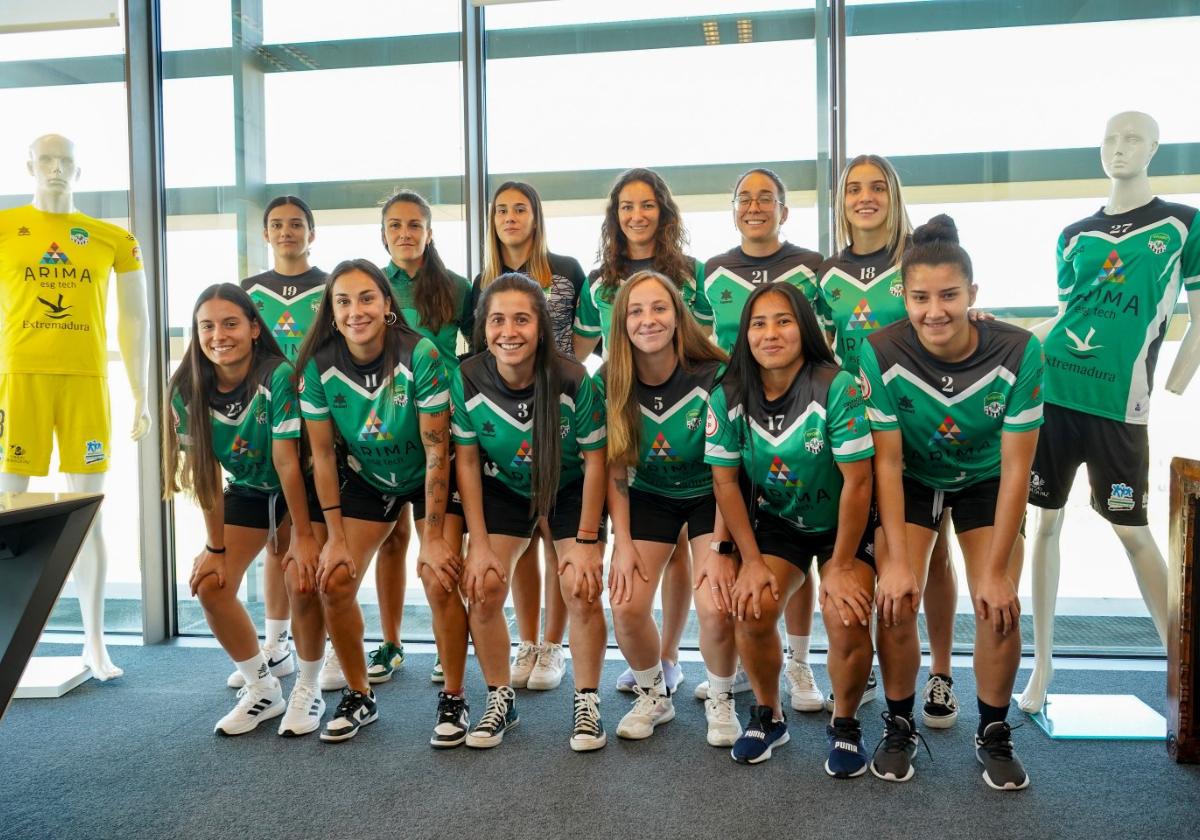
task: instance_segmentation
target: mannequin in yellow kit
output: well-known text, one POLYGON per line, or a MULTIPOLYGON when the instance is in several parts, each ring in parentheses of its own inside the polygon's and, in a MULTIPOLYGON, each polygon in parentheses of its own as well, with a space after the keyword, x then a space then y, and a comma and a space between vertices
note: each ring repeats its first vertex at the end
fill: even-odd
MULTIPOLYGON (((60 467, 72 492, 101 492, 111 453, 105 313, 110 272, 116 272, 119 346, 134 399, 132 439, 141 440, 152 426, 146 398, 148 352, 146 286, 137 240, 125 230, 77 211, 73 203, 73 188, 81 170, 75 165, 73 144, 65 137, 51 134, 37 138, 30 147, 28 169, 36 184, 31 205, 0 211, 0 491, 24 492, 31 476, 47 475, 53 442, 57 437, 60 467)), ((98 517, 73 567, 84 629, 83 662, 99 680, 111 679, 124 673, 111 662, 103 641, 103 589, 107 563, 98 517)))

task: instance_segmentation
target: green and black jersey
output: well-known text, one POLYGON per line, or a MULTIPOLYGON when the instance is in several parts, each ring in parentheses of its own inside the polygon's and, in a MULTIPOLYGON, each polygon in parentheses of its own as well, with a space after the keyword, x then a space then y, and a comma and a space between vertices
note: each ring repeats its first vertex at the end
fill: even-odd
POLYGON ((414 304, 412 289, 414 280, 408 273, 393 262, 389 262, 384 270, 402 314, 409 325, 434 343, 447 370, 451 371, 457 364, 457 336, 460 330, 470 344, 471 308, 471 285, 466 279, 447 270, 453 286, 455 316, 435 333, 420 322, 419 314, 414 304))
POLYGON ((1147 424, 1156 359, 1181 288, 1200 290, 1200 215, 1196 208, 1155 199, 1147 205, 1124 213, 1109 215, 1101 211, 1064 229, 1057 246, 1058 300, 1066 309, 1045 340, 1047 402, 1126 423, 1147 424))
MULTIPOLYGON (((533 420, 534 386, 519 390, 510 389, 498 373, 495 360, 490 352, 482 352, 464 361, 452 383, 452 435, 456 444, 479 446, 483 475, 497 479, 514 492, 526 498, 531 498, 531 466, 537 454, 533 449, 533 420)), ((582 477, 583 451, 601 449, 606 445, 604 401, 596 399, 594 385, 582 364, 559 354, 553 358, 559 368, 561 387, 559 433, 562 447, 559 488, 582 477)))
POLYGON ((836 530, 843 477, 837 465, 872 457, 874 450, 864 399, 852 375, 831 366, 804 364, 786 393, 768 402, 760 395, 758 408, 751 411, 733 401, 726 385, 720 383, 712 390, 706 422, 706 463, 719 466, 741 466, 752 484, 759 508, 788 522, 805 533, 821 533, 836 530))
MULTIPOLYGON (((578 261, 570 257, 549 253, 548 258, 552 275, 550 286, 545 289, 556 345, 559 351, 570 358, 574 357, 572 330, 577 305, 586 283, 586 277, 578 261)), ((474 329, 474 312, 481 294, 481 275, 477 275, 472 283, 470 308, 472 313, 471 329, 474 329)), ((513 272, 527 274, 527 265, 516 268, 504 266, 503 273, 513 272)), ((483 347, 474 347, 476 353, 483 347)))
POLYGON ((293 276, 284 275, 272 270, 242 280, 240 285, 250 295, 275 339, 289 360, 295 361, 300 346, 314 318, 322 297, 327 274, 313 266, 305 273, 293 276))
MULTIPOLYGON (((576 334, 589 338, 602 338, 607 346, 611 329, 612 309, 617 290, 604 287, 601 271, 597 267, 588 276, 587 285, 580 297, 576 309, 573 329, 576 334)), ((690 256, 686 258, 692 267, 692 274, 685 279, 680 291, 685 305, 701 325, 712 325, 713 315, 707 299, 703 294, 704 266, 690 256)), ((652 257, 625 261, 625 280, 642 270, 653 270, 655 261, 652 257)))
MULTIPOLYGON (((209 409, 213 449, 218 460, 231 477, 228 484, 269 493, 280 491, 281 483, 272 459, 272 441, 276 439, 300 439, 300 414, 291 364, 281 360, 274 364, 265 364, 229 393, 214 392, 210 398, 209 409)), ((176 392, 171 395, 172 417, 181 446, 190 447, 189 420, 182 395, 176 392)))
POLYGON ((909 320, 904 320, 874 333, 862 346, 860 379, 868 402, 871 425, 878 431, 901 430, 905 474, 936 490, 955 490, 1001 476, 1001 432, 1024 432, 1042 425, 1042 362, 1040 341, 1028 331, 999 321, 977 321, 978 347, 967 359, 953 363, 940 361, 923 349, 909 320))
POLYGON ((449 408, 449 385, 439 352, 428 338, 403 333, 393 372, 384 371, 383 355, 368 365, 357 365, 342 340, 335 339, 319 350, 304 371, 300 391, 301 414, 307 420, 331 420, 346 449, 347 464, 374 488, 385 495, 401 496, 410 494, 423 486, 425 475, 425 454, 420 435, 418 414, 443 412, 449 408))
MULTIPOLYGON (((634 489, 671 498, 686 499, 709 495, 712 491, 712 470, 704 461, 706 407, 721 365, 713 361, 696 364, 690 371, 680 363, 664 383, 653 387, 637 381, 636 389, 641 421, 638 466, 629 468, 629 484, 634 489)), ((595 378, 598 400, 605 402, 607 366, 602 366, 595 378)))
POLYGON ((746 255, 740 246, 708 260, 704 268, 704 293, 713 314, 716 341, 723 350, 730 352, 735 341, 744 307, 755 287, 769 282, 786 281, 802 291, 806 299, 815 305, 818 293, 816 274, 823 260, 820 254, 789 243, 784 243, 778 251, 768 257, 753 257, 746 255))
POLYGON ((869 254, 857 255, 848 248, 822 262, 818 272, 820 293, 817 303, 817 313, 824 326, 835 333, 835 351, 844 369, 856 375, 859 370, 859 348, 871 333, 906 317, 904 290, 899 263, 889 249, 885 248, 869 254))

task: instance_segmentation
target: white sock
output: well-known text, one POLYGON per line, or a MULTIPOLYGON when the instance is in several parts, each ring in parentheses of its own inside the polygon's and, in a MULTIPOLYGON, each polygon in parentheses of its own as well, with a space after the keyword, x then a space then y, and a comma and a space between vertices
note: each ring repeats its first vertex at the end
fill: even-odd
POLYGON ((661 662, 657 662, 651 668, 644 670, 633 669, 633 674, 638 685, 643 691, 650 692, 664 696, 668 694, 665 683, 665 679, 661 662))
POLYGON ((710 698, 715 698, 722 694, 732 694, 732 688, 734 680, 734 676, 722 677, 715 674, 711 671, 706 671, 707 677, 709 684, 709 694, 710 698))
POLYGON ((290 619, 277 619, 267 618, 265 622, 265 646, 272 649, 284 650, 288 649, 288 638, 290 623, 290 619))
POLYGON ((236 668, 242 675, 247 686, 252 686, 271 675, 264 655, 259 650, 252 658, 235 663, 236 668))
POLYGON ((323 657, 313 661, 308 661, 301 659, 297 655, 298 670, 297 685, 301 684, 305 684, 311 687, 318 684, 319 675, 323 665, 323 657))
POLYGON ((807 663, 809 654, 810 636, 804 636, 788 634, 787 637, 790 655, 793 660, 803 663, 807 663))

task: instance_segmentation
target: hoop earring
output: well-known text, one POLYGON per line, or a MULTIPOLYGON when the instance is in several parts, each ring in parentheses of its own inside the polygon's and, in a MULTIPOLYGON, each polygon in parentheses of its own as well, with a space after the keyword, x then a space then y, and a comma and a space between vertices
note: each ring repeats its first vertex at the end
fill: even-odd
POLYGON ((384 315, 384 321, 387 326, 392 326, 396 324, 398 317, 395 312, 390 311, 384 315))
POLYGON ((331 319, 331 326, 334 332, 338 332, 335 319, 331 319))

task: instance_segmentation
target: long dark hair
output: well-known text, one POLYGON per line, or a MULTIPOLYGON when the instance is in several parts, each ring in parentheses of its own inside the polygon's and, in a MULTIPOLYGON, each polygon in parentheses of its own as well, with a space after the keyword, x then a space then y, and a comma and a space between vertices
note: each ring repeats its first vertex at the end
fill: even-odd
POLYGON ((627 237, 621 229, 619 218, 619 194, 630 183, 643 183, 650 187, 659 210, 659 218, 654 240, 653 270, 669 278, 681 289, 693 275, 693 266, 683 251, 688 239, 679 210, 665 181, 654 170, 634 167, 619 176, 610 191, 601 228, 601 238, 597 256, 600 266, 602 285, 611 300, 617 289, 626 278, 629 259, 627 237))
POLYGON ((162 465, 165 498, 170 499, 181 490, 189 491, 204 510, 210 510, 221 490, 219 460, 213 448, 209 401, 216 390, 216 376, 213 363, 204 355, 198 335, 197 315, 202 305, 212 299, 226 300, 236 305, 251 324, 258 324, 259 335, 252 345, 252 357, 247 379, 253 381, 266 366, 287 360, 250 296, 236 284, 222 283, 209 286, 198 297, 193 310, 190 339, 181 363, 169 380, 164 399, 162 465), (171 399, 177 392, 182 399, 188 420, 189 446, 181 452, 171 399))
POLYGON ((526 295, 538 321, 538 344, 534 361, 533 438, 533 460, 531 466, 531 512, 541 516, 547 515, 557 494, 561 468, 560 405, 559 396, 562 390, 561 366, 563 362, 578 364, 559 353, 555 344, 553 327, 545 294, 535 281, 523 274, 511 272, 500 275, 484 289, 478 305, 473 346, 486 350, 486 321, 493 297, 503 292, 519 292, 526 295))
POLYGON ((483 268, 481 275, 481 288, 485 289, 504 273, 503 252, 495 222, 495 204, 500 194, 508 190, 515 190, 521 193, 529 203, 534 222, 531 238, 531 249, 525 268, 527 275, 539 284, 543 290, 550 288, 553 278, 549 257, 543 207, 539 194, 531 184, 518 181, 505 181, 493 191, 489 208, 483 268))
POLYGON ((315 223, 313 213, 308 204, 298 196, 290 195, 282 195, 274 198, 267 204, 263 214, 263 226, 265 230, 268 226, 270 212, 278 207, 289 205, 297 207, 304 215, 310 231, 315 230, 315 223))
MULTIPOLYGON (((412 279, 412 299, 419 316, 420 325, 436 334, 446 324, 454 321, 456 315, 454 283, 435 246, 431 237, 424 248, 422 266, 412 279)), ((396 192, 381 207, 381 236, 385 249, 389 249, 385 227, 387 210, 398 202, 413 204, 421 211, 427 231, 431 228, 432 214, 431 207, 426 199, 413 190, 403 189, 396 192)))

